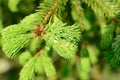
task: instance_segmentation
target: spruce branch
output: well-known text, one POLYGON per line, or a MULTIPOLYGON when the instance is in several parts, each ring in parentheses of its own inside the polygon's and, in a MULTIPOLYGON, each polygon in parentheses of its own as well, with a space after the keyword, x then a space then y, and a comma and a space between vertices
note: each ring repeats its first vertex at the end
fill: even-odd
POLYGON ((13 57, 18 53, 19 53, 20 50, 25 47, 25 45, 29 44, 29 43, 34 37, 33 33, 34 29, 35 26, 39 24, 40 24, 40 17, 38 13, 33 13, 35 14, 32 14, 26 17, 18 24, 12 25, 7 27, 1 31, 3 42, 4 43, 6 44, 3 44, 3 50, 6 54, 8 57, 13 57))
POLYGON ((120 35, 118 35, 115 39, 113 43, 112 42, 112 46, 111 50, 107 51, 105 54, 105 60, 109 63, 114 67, 119 67, 120 65, 120 35))
POLYGON ((45 50, 41 48, 35 55, 37 57, 39 57, 41 53, 45 52, 43 51, 45 50))
POLYGON ((46 24, 48 21, 50 17, 55 15, 59 16, 58 13, 60 13, 61 10, 64 9, 66 1, 66 0, 63 1, 59 0, 54 0, 50 2, 46 0, 42 3, 41 3, 39 7, 38 8, 37 12, 39 12, 39 14, 43 15, 41 16, 42 20, 42 23, 38 25, 41 25, 36 27, 38 28, 34 30, 36 30, 35 37, 39 36, 43 37, 44 36, 43 32, 44 34, 44 29, 46 25, 46 24), (47 5, 46 6, 46 4, 47 4, 47 5), (64 4, 64 5, 63 6, 63 4, 64 4), (60 8, 61 7, 63 8, 60 8))
POLYGON ((62 1, 60 0, 53 0, 50 2, 46 0, 42 3, 41 3, 39 7, 38 6, 38 10, 35 11, 39 12, 42 16, 45 16, 43 18, 42 25, 46 25, 47 22, 50 17, 50 16, 55 14, 55 15, 59 16, 59 15, 64 8, 67 1, 67 0, 62 1))
POLYGON ((33 39, 32 40, 30 44, 29 51, 33 54, 34 54, 43 46, 39 44, 42 44, 42 38, 41 37, 37 37, 33 39))
POLYGON ((87 3, 89 7, 90 5, 92 9, 97 13, 99 9, 102 10, 103 14, 104 12, 105 14, 108 18, 112 18, 119 14, 120 10, 120 9, 119 5, 115 4, 114 1, 110 0, 91 0, 93 1, 89 0, 83 0, 83 2, 87 3))
POLYGON ((54 76, 56 73, 55 69, 52 63, 51 59, 48 55, 49 52, 51 48, 46 45, 46 46, 43 47, 45 48, 41 48, 35 55, 41 62, 42 65, 40 66, 43 66, 44 69, 46 74, 47 74, 48 77, 54 76))
POLYGON ((33 35, 29 34, 24 35, 26 34, 22 35, 21 35, 11 39, 9 39, 9 41, 4 43, 3 48, 3 50, 7 56, 12 58, 15 57, 16 54, 22 52, 20 50, 26 46, 30 41, 33 37, 33 35))
POLYGON ((101 43, 101 47, 104 49, 109 48, 113 40, 113 36, 115 36, 113 34, 115 29, 115 25, 113 24, 109 24, 106 28, 105 26, 105 31, 102 35, 101 43))
POLYGON ((44 26, 47 22, 50 16, 50 15, 54 14, 54 10, 58 4, 58 0, 56 0, 51 7, 49 11, 45 13, 45 16, 42 23, 43 23, 44 26))
MULTIPOLYGON (((48 9, 44 6, 45 4, 43 3, 42 9, 39 11, 26 17, 18 24, 9 26, 6 28, 2 30, 2 37, 4 41, 6 44, 2 45, 4 46, 3 49, 4 51, 5 49, 6 55, 7 53, 9 57, 12 57, 10 56, 15 57, 11 55, 15 54, 14 55, 18 53, 20 49, 22 49, 27 43, 28 45, 29 41, 26 43, 26 42, 25 40, 25 44, 21 45, 21 43, 17 43, 17 40, 16 42, 12 42, 12 40, 16 40, 14 39, 19 36, 27 34, 26 35, 29 33, 31 35, 32 35, 32 37, 29 38, 28 40, 30 39, 31 41, 33 37, 33 35, 34 33, 34 37, 40 36, 40 37, 44 36, 44 29, 45 25, 44 25, 47 21, 50 16, 50 14, 51 16, 54 8, 55 10, 58 6, 57 6, 58 2, 62 3, 60 5, 58 5, 63 7, 62 4, 67 1, 64 1, 56 0, 55 4, 54 1, 52 4, 50 1, 51 5, 48 5, 51 7, 48 7, 48 9), (11 46, 6 47, 6 45, 10 45, 9 44, 13 45, 13 43, 17 45, 13 46, 13 48, 11 50, 7 47, 9 47, 11 46), (48 14, 44 16, 44 15, 41 14, 46 13, 48 14), (14 48, 18 48, 17 50, 14 48), (38 26, 38 27, 35 26, 39 25, 38 26), (11 42, 8 41, 11 40, 11 42), (39 26, 40 25, 42 26, 39 26)), ((61 9, 59 8, 56 10, 58 11, 61 9)), ((25 39, 28 38, 27 36, 25 39)), ((19 39, 21 40, 23 39, 19 39)), ((19 41, 21 42, 23 41, 19 41)))
POLYGON ((23 68, 20 73, 20 80, 32 80, 34 75, 35 67, 35 63, 37 58, 40 58, 41 62, 42 60, 42 65, 48 77, 49 76, 53 76, 56 74, 55 69, 48 54, 51 48, 52 48, 61 56, 67 59, 73 58, 76 52, 77 52, 78 44, 81 38, 81 33, 78 24, 71 25, 69 26, 65 23, 62 22, 58 17, 65 6, 64 6, 67 0, 62 1, 60 0, 52 0, 51 2, 46 0, 45 0, 40 6, 37 12, 26 17, 19 23, 14 25, 9 26, 6 28, 2 30, 2 37, 5 43, 4 45, 3 43, 3 49, 5 53, 7 56, 12 58, 18 54, 16 53, 23 53, 22 49, 25 48, 26 51, 28 47, 25 46, 28 45, 30 46, 28 50, 33 51, 29 53, 35 55, 31 58, 29 60, 23 68), (37 45, 34 49, 36 50, 32 50, 32 47, 34 43, 34 46, 37 45), (47 3, 49 4, 44 4, 47 3), (39 51, 37 50, 40 49, 39 51), (39 44, 39 48, 38 46, 39 44))
POLYGON ((51 25, 51 21, 46 27, 47 27, 45 36, 43 37, 47 44, 51 47, 53 47, 54 50, 57 51, 58 54, 63 57, 67 59, 68 59, 72 58, 75 54, 77 50, 77 46, 79 41, 80 41, 80 35, 81 37, 80 33, 80 29, 79 26, 75 24, 71 26, 67 26, 66 24, 62 22, 55 16, 54 19, 53 23, 51 25))
POLYGON ((5 43, 9 41, 10 39, 15 38, 20 35, 22 34, 29 33, 30 33, 31 29, 32 30, 29 26, 30 25, 22 24, 14 24, 16 25, 11 25, 1 31, 2 37, 5 43))
MULTIPOLYGON (((55 2, 51 5, 49 10, 45 12, 43 12, 43 15, 46 17, 43 18, 42 25, 46 25, 47 22, 49 18, 54 12, 54 7, 55 9, 58 3, 57 0, 55 1, 57 2, 55 2)), ((44 3, 40 4, 39 11, 40 13, 42 11, 42 7, 41 7, 43 4, 44 3)), ((45 6, 45 5, 44 4, 44 6, 45 6)))
POLYGON ((34 77, 35 73, 34 75, 35 71, 35 67, 36 59, 38 58, 34 57, 30 59, 25 65, 20 72, 20 76, 19 80, 34 80, 34 77))
POLYGON ((56 71, 54 67, 51 59, 48 55, 49 52, 51 48, 46 45, 43 52, 42 53, 38 58, 40 58, 41 62, 42 60, 42 65, 44 68, 45 72, 48 77, 51 77, 56 75, 56 71))
POLYGON ((113 18, 114 14, 105 4, 103 4, 101 0, 96 0, 97 4, 99 4, 104 10, 105 11, 111 16, 112 16, 113 18))
POLYGON ((21 53, 18 57, 19 61, 21 65, 25 65, 26 62, 32 58, 32 56, 30 52, 31 51, 26 50, 25 52, 21 53))
MULTIPOLYGON (((52 20, 46 25, 45 34, 43 37, 44 40, 47 44, 48 45, 51 47, 55 48, 53 49, 57 51, 59 55, 65 58, 70 59, 72 57, 73 57, 77 50, 77 46, 80 39, 80 27, 79 29, 78 25, 75 24, 71 26, 67 26, 66 24, 62 22, 55 16, 54 17, 53 22, 52 20)), ((39 54, 41 50, 40 48, 40 51, 37 53, 39 54)))
POLYGON ((80 26, 81 30, 88 29, 90 28, 90 24, 88 20, 86 19, 84 14, 84 10, 81 6, 81 1, 77 0, 73 0, 72 3, 72 12, 71 12, 74 20, 78 22, 80 26))
POLYGON ((46 74, 47 74, 48 77, 54 76, 56 73, 55 69, 50 58, 47 53, 49 53, 50 49, 47 45, 46 45, 44 49, 42 48, 30 59, 29 60, 29 61, 25 64, 20 73, 20 77, 19 80, 34 80, 34 77, 36 69, 35 66, 39 64, 35 62, 37 61, 35 60, 39 60, 40 61, 39 65, 40 63, 43 65, 41 65, 44 69, 46 74))
POLYGON ((112 57, 111 62, 112 60, 111 64, 113 62, 115 66, 120 66, 120 36, 118 35, 115 39, 115 41, 112 45, 112 47, 114 54, 112 57))
MULTIPOLYGON (((1 31, 2 35, 3 43, 6 43, 4 44, 3 45, 3 49, 6 54, 7 55, 9 56, 7 57, 14 57, 21 49, 25 47, 25 45, 29 44, 30 41, 34 41, 34 36, 33 34, 35 26, 41 23, 40 20, 41 19, 39 14, 38 12, 33 14, 32 14, 26 17, 18 24, 13 25, 9 26, 1 31)), ((40 41, 41 44, 41 39, 37 40, 40 41)))
POLYGON ((42 23, 42 19, 43 21, 42 16, 39 12, 38 12, 31 14, 27 16, 20 21, 20 24, 25 24, 30 26, 26 26, 29 27, 31 29, 32 29, 37 25, 43 24, 42 23))

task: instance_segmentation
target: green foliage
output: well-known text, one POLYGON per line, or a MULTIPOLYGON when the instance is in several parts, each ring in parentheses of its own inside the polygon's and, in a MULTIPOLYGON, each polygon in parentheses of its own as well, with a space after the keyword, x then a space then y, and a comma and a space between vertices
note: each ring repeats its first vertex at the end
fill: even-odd
MULTIPOLYGON (((84 2, 88 4, 88 6, 92 6, 91 7, 98 15, 99 10, 101 10, 104 14, 105 12, 105 15, 109 18, 114 17, 114 16, 119 14, 120 10, 120 8, 118 4, 114 3, 114 1, 108 0, 91 0, 93 1, 89 0, 81 0, 84 2)), ((100 15, 102 14, 101 12, 100 15)))
MULTIPOLYGON (((43 40, 44 38, 45 42, 49 45, 49 49, 51 47, 61 56, 67 59, 69 59, 73 57, 77 51, 77 47, 78 43, 80 40, 80 30, 78 25, 76 24, 69 26, 64 23, 59 19, 55 16, 53 19, 53 23, 52 20, 46 26, 45 35, 41 40, 41 37, 35 37, 37 38, 33 39, 34 28, 35 28, 34 26, 42 24, 41 20, 42 21, 41 15, 40 15, 42 11, 37 11, 39 12, 30 15, 26 17, 18 24, 9 26, 6 28, 2 30, 2 37, 5 43, 4 45, 3 43, 3 49, 7 56, 12 58, 19 53, 23 52, 20 58, 21 59, 23 59, 19 61, 22 63, 23 63, 27 60, 30 60, 25 64, 30 65, 29 67, 25 65, 22 70, 20 74, 20 80, 21 80, 25 77, 26 80, 32 79, 32 77, 29 77, 33 75, 34 67, 34 59, 31 60, 28 54, 28 53, 22 51, 21 49, 25 48, 28 43, 30 47, 29 49, 32 54, 35 54, 42 45, 43 40), (25 75, 28 71, 24 69, 26 69, 27 68, 31 70, 30 75, 25 75), (33 64, 30 64, 31 63, 33 64)), ((47 54, 49 50, 46 50, 46 47, 42 54, 40 52, 40 59, 47 75, 48 76, 52 76, 56 73, 52 63, 51 64, 51 60, 47 55, 47 54)), ((43 10, 46 12, 50 10, 45 7, 40 7, 48 10, 43 10)), ((57 11, 61 10, 61 8, 58 8, 57 11)), ((52 2, 51 6, 53 4, 52 2)), ((58 4, 57 2, 56 4, 58 4)), ((42 4, 41 6, 43 6, 42 4)), ((55 6, 54 4, 53 6, 55 6)), ((59 11, 58 13, 60 13, 59 11)))
MULTIPOLYGON (((52 63, 52 61, 50 57, 49 57, 47 53, 50 51, 50 48, 46 46, 43 52, 41 52, 39 57, 36 56, 30 59, 29 60, 24 66, 22 70, 21 71, 20 76, 20 80, 34 80, 33 78, 33 74, 34 76, 35 72, 38 72, 38 71, 37 70, 39 69, 39 70, 39 72, 41 72, 43 72, 43 70, 41 70, 39 68, 43 68, 41 69, 45 68, 44 69, 45 72, 48 77, 51 77, 56 75, 56 71, 52 63), (30 74, 31 75, 26 75, 26 74, 30 74)), ((26 53, 22 54, 22 55, 21 59, 25 59, 24 56, 27 56, 28 58, 31 57, 28 53, 27 51, 26 53)))
POLYGON ((86 45, 82 45, 80 52, 80 56, 81 56, 77 62, 77 64, 76 65, 78 74, 81 78, 79 79, 84 80, 90 80, 89 77, 89 72, 90 72, 92 68, 91 67, 91 62, 90 61, 88 49, 87 50, 86 45))
POLYGON ((108 48, 111 44, 113 40, 113 36, 115 35, 113 35, 115 28, 116 27, 112 24, 110 24, 106 27, 105 31, 102 36, 101 43, 101 47, 104 48, 108 48))
POLYGON ((19 60, 20 64, 24 65, 28 60, 32 58, 32 56, 29 51, 26 51, 22 53, 19 55, 19 60))
POLYGON ((115 40, 112 45, 112 50, 107 52, 105 58, 112 66, 120 66, 120 36, 118 35, 115 39, 115 40))
POLYGON ((18 53, 24 46, 25 48, 25 45, 31 41, 34 36, 33 37, 33 33, 31 33, 35 27, 36 25, 40 24, 39 19, 38 13, 34 13, 36 14, 30 14, 32 15, 28 16, 22 20, 19 24, 12 25, 7 27, 8 28, 3 29, 2 32, 1 31, 3 38, 2 36, 3 42, 4 43, 6 44, 3 44, 3 49, 8 57, 14 57, 14 55, 18 53))
POLYGON ((81 49, 81 53, 80 51, 81 57, 80 62, 81 70, 88 72, 90 71, 91 67, 90 59, 89 58, 89 54, 87 49, 84 45, 81 49))
POLYGON ((36 37, 36 38, 32 40, 30 44, 30 48, 29 49, 32 54, 36 53, 41 47, 43 45, 37 45, 42 43, 41 37, 36 37))
POLYGON ((12 25, 2 30, 2 32, 1 32, 3 37, 2 37, 5 43, 9 41, 10 39, 15 38, 23 34, 30 32, 30 30, 32 30, 29 25, 23 24, 15 24, 17 25, 12 25))
POLYGON ((39 57, 42 62, 41 62, 43 67, 44 67, 45 72, 48 77, 51 77, 56 75, 56 71, 52 63, 51 58, 47 55, 49 54, 47 54, 50 48, 48 47, 46 47, 43 53, 41 53, 40 57, 39 57))
POLYGON ((30 27, 28 28, 33 29, 36 25, 40 25, 41 24, 43 19, 41 17, 43 16, 38 12, 31 14, 27 16, 22 20, 21 21, 20 23, 23 24, 30 25, 25 27, 30 27))
MULTIPOLYGON (((114 67, 120 67, 120 29, 119 25, 120 19, 119 20, 120 10, 120 1, 116 0, 112 1, 113 0, 37 0, 29 1, 31 0, 26 0, 27 4, 23 5, 25 0, 9 0, 7 4, 7 0, 0 0, 0 41, 2 48, 8 58, 16 58, 16 62, 19 62, 23 67, 21 71, 20 70, 20 75, 19 80, 42 80, 40 79, 47 80, 69 80, 67 79, 76 80, 80 79, 83 80, 91 80, 89 79, 99 80, 92 74, 100 73, 104 76, 103 71, 97 69, 102 66, 103 70, 105 65, 107 64, 102 61, 105 57, 105 61, 106 61, 114 67), (29 11, 32 11, 34 7, 38 7, 35 12, 31 12, 31 14, 27 15, 29 11), (28 5, 30 5, 32 9, 24 8, 28 5), (18 22, 22 16, 25 16, 19 23, 18 22), (11 11, 6 10, 6 4, 11 11), (13 23, 17 23, 18 24, 8 25, 13 23), (24 11, 28 9, 28 12, 24 11), (64 61, 68 59, 70 61, 64 61), (2 26, 7 26, 5 28, 2 26)), ((0 71, 0 80, 4 80, 1 77, 1 68, 0 71)), ((99 74, 97 74, 97 76, 102 76, 99 74)), ((19 65, 17 63, 17 68, 19 65)), ((101 80, 105 80, 103 79, 99 78, 101 80)), ((2 53, 0 57, 1 58, 2 53)), ((1 61, 0 64, 1 66, 1 61)))
POLYGON ((40 12, 41 16, 42 14, 41 18, 43 18, 48 14, 50 16, 52 15, 49 13, 54 13, 58 16, 61 17, 62 13, 62 12, 65 8, 65 7, 67 0, 44 0, 44 2, 39 4, 41 5, 39 6, 38 7, 37 11, 40 12))
POLYGON ((100 52, 98 48, 96 48, 98 47, 94 45, 90 45, 86 47, 88 48, 87 49, 89 53, 89 57, 92 64, 96 64, 98 61, 98 57, 100 54, 100 52))
POLYGON ((88 58, 81 58, 81 62, 80 60, 81 64, 81 69, 85 71, 88 71, 89 72, 91 68, 90 59, 88 58))
POLYGON ((35 73, 38 74, 44 74, 45 73, 44 66, 42 64, 42 59, 39 57, 37 57, 35 64, 35 73))
POLYGON ((53 47, 54 50, 57 51, 58 54, 63 57, 68 59, 73 57, 75 54, 77 50, 77 45, 80 40, 80 31, 79 26, 75 24, 76 25, 68 26, 62 22, 56 17, 55 16, 53 24, 50 24, 45 27, 48 27, 47 31, 46 29, 46 34, 44 38, 48 45, 52 47, 53 47))
POLYGON ((34 80, 35 66, 34 65, 36 61, 36 57, 31 58, 28 62, 27 62, 23 68, 20 73, 20 76, 19 80, 34 80))
POLYGON ((13 39, 9 39, 9 42, 5 42, 3 46, 3 49, 7 56, 12 58, 18 53, 20 53, 20 50, 26 46, 30 41, 33 37, 33 35, 29 34, 25 35, 21 35, 14 38, 13 39))
POLYGON ((82 5, 80 0, 75 0, 71 1, 72 3, 72 9, 71 13, 74 20, 78 22, 82 30, 87 29, 85 30, 89 30, 91 28, 90 23, 86 18, 84 12, 84 10, 81 5, 82 5))

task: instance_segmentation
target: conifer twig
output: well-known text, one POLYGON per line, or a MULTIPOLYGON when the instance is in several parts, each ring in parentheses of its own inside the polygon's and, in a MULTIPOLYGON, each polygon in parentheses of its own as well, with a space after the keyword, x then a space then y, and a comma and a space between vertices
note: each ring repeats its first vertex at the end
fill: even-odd
MULTIPOLYGON (((58 3, 58 0, 56 0, 56 1, 50 9, 46 14, 46 16, 44 18, 42 23, 44 23, 42 25, 46 25, 47 22, 51 14, 54 14, 54 10, 56 7, 58 3)), ((45 27, 46 26, 44 26, 44 27, 45 27)))
MULTIPOLYGON (((78 16, 81 16, 81 12, 84 9, 80 8, 80 5, 79 2, 77 0, 74 0, 73 4, 75 5, 75 9, 76 9, 78 16), (80 11, 81 10, 81 11, 80 11)), ((83 19, 79 18, 79 23, 80 23, 80 25, 82 25, 82 21, 81 20, 83 20, 83 19)), ((82 29, 82 26, 80 26, 81 30, 84 30, 82 29)))
POLYGON ((35 28, 36 32, 34 33, 34 37, 40 36, 43 37, 44 36, 43 31, 44 33, 44 29, 48 20, 53 13, 53 17, 55 13, 54 14, 54 9, 57 7, 59 0, 56 0, 52 6, 51 7, 49 11, 43 14, 45 14, 44 20, 43 18, 42 25, 40 26, 36 26, 35 28))
POLYGON ((51 7, 49 11, 44 14, 46 14, 44 18, 42 23, 44 24, 41 24, 45 27, 46 24, 51 14, 52 15, 53 14, 54 16, 54 9, 57 7, 59 0, 56 0, 52 6, 51 7))
POLYGON ((36 58, 37 56, 38 58, 43 51, 43 48, 42 48, 35 54, 36 58))
POLYGON ((114 15, 106 6, 102 4, 101 0, 96 0, 97 4, 98 4, 104 8, 110 15, 110 16, 114 16, 114 15))

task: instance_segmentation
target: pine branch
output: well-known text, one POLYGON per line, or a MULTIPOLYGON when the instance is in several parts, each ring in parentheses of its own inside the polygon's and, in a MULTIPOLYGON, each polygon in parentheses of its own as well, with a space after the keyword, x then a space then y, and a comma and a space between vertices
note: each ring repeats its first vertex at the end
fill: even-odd
POLYGON ((9 41, 4 43, 3 48, 3 50, 7 56, 13 58, 17 53, 22 52, 20 50, 26 46, 30 41, 33 37, 33 35, 29 34, 24 35, 26 34, 22 35, 21 35, 11 39, 9 39, 9 41))
POLYGON ((104 49, 108 48, 108 46, 109 48, 113 40, 113 36, 115 35, 113 35, 115 28, 116 27, 112 24, 110 24, 106 27, 105 31, 102 36, 101 43, 101 47, 104 49))
MULTIPOLYGON (((35 54, 35 56, 28 61, 20 73, 20 80, 33 80, 34 73, 35 69, 35 64, 36 58, 40 58, 41 62, 42 60, 42 65, 48 77, 49 76, 54 76, 56 73, 53 65, 48 55, 49 52, 51 47, 61 56, 67 59, 69 59, 73 57, 77 51, 78 44, 80 40, 81 36, 80 34, 81 34, 79 26, 76 24, 69 26, 62 22, 57 16, 59 16, 61 12, 64 8, 66 6, 64 6, 67 0, 62 1, 60 0, 52 0, 51 2, 46 0, 40 5, 38 12, 37 12, 26 17, 19 23, 15 25, 8 26, 8 27, 2 30, 2 37, 4 41, 3 48, 4 51, 7 56, 12 58, 18 54, 16 53, 21 53, 25 52, 20 49, 26 48, 24 49, 27 50, 26 45, 30 44, 30 48, 28 50, 35 54), (45 3, 49 3, 47 5, 47 7, 45 3), (49 46, 46 48, 47 44, 49 46), (43 37, 42 34, 42 33, 44 33, 43 37), (39 52, 38 49, 39 48, 40 48, 39 52), (52 16, 53 15, 55 16, 52 16), (39 47, 38 46, 39 44, 39 47), (33 49, 35 50, 32 50, 33 49)), ((29 60, 29 57, 28 58, 29 60)))
POLYGON ((42 42, 42 41, 41 37, 37 37, 35 38, 31 41, 29 49, 32 54, 34 54, 43 46, 39 44, 43 43, 42 42))
POLYGON ((41 19, 39 26, 37 26, 35 30, 36 30, 35 35, 34 33, 35 37, 39 36, 43 37, 44 36, 43 32, 44 34, 44 29, 46 25, 46 24, 51 16, 55 15, 59 16, 60 14, 58 13, 62 13, 61 12, 64 8, 65 7, 65 3, 68 2, 66 0, 62 1, 61 0, 57 0, 53 1, 55 0, 49 1, 45 0, 43 3, 42 2, 38 8, 40 8, 36 11, 41 15, 39 15, 41 19))
POLYGON ((9 57, 13 57, 19 52, 20 52, 21 49, 31 41, 34 37, 34 33, 32 33, 36 30, 34 30, 35 26, 41 23, 39 20, 40 20, 40 17, 38 13, 33 13, 35 14, 32 14, 26 17, 18 24, 12 25, 7 27, 1 31, 3 42, 4 43, 6 44, 3 44, 3 49, 7 56, 9 57))
POLYGON ((52 59, 48 56, 48 52, 49 53, 51 48, 46 45, 43 49, 40 49, 40 51, 38 51, 35 55, 39 60, 42 65, 40 66, 43 66, 44 69, 46 74, 47 74, 48 77, 55 76, 56 74, 56 72, 51 60, 52 59))
POLYGON ((18 58, 19 58, 19 60, 20 64, 24 65, 27 61, 31 59, 32 57, 31 53, 27 50, 26 51, 20 54, 18 58))
POLYGON ((29 25, 23 24, 15 24, 17 25, 13 25, 9 26, 1 31, 2 37, 5 43, 9 41, 10 39, 15 38, 20 35, 22 34, 29 33, 30 33, 31 29, 32 30, 29 25))
POLYGON ((42 19, 43 17, 42 25, 46 25, 47 22, 50 17, 50 16, 56 14, 54 15, 60 16, 62 10, 64 10, 65 5, 67 1, 67 0, 62 1, 60 0, 53 0, 51 1, 45 0, 43 3, 42 2, 38 8, 37 12, 38 12, 43 16, 42 19))
MULTIPOLYGON (((42 24, 42 19, 43 21, 42 16, 39 12, 38 12, 31 14, 27 16, 22 20, 21 20, 20 24, 24 24, 29 25, 25 27, 29 27, 32 31, 33 27, 34 29, 36 25, 38 25, 42 24)), ((22 26, 21 25, 21 27, 22 27, 22 26)))
POLYGON ((120 35, 118 35, 115 39, 115 40, 112 45, 112 50, 107 52, 105 55, 105 57, 106 61, 110 63, 111 65, 115 67, 119 67, 120 65, 120 35))
MULTIPOLYGON (((111 0, 91 0, 93 1, 89 0, 83 0, 83 2, 87 3, 89 7, 90 5, 92 9, 98 14, 99 13, 97 13, 100 8, 103 12, 104 14, 105 12, 105 14, 108 18, 112 18, 117 15, 120 11, 120 7, 111 0)), ((101 14, 101 13, 100 12, 100 14, 101 14)))
POLYGON ((39 57, 42 62, 42 66, 44 67, 45 72, 48 77, 55 76, 56 75, 56 71, 52 63, 51 59, 48 55, 47 53, 51 50, 50 49, 49 47, 45 47, 44 51, 45 52, 41 53, 40 57, 39 57))
POLYGON ((74 20, 78 22, 81 28, 81 30, 88 29, 90 28, 90 24, 88 20, 86 19, 84 14, 84 10, 81 6, 81 1, 77 0, 73 0, 72 3, 72 12, 71 12, 74 20))
POLYGON ((114 60, 113 61, 120 66, 120 36, 119 35, 115 38, 115 42, 112 44, 113 52, 115 53, 113 59, 116 59, 114 60))
POLYGON ((20 77, 19 80, 34 80, 35 66, 36 65, 34 65, 36 61, 36 57, 34 57, 30 59, 25 65, 22 69, 20 73, 20 77))
POLYGON ((59 55, 63 57, 68 59, 73 57, 77 50, 77 45, 80 40, 80 29, 78 25, 67 26, 67 25, 62 22, 55 16, 54 19, 54 21, 51 25, 50 23, 45 27, 48 27, 46 31, 46 33, 44 37, 43 37, 46 42, 49 46, 53 47, 53 49, 57 51, 59 55))
POLYGON ((22 39, 19 39, 14 42, 11 41, 16 39, 15 38, 19 36, 24 35, 26 34, 26 36, 28 32, 29 33, 32 35, 33 34, 39 36, 41 36, 42 31, 34 29, 36 25, 42 25, 43 29, 47 21, 50 16, 51 15, 52 15, 54 9, 56 9, 56 11, 60 11, 59 9, 61 8, 56 8, 62 6, 62 4, 66 2, 67 1, 63 1, 57 0, 56 1, 52 3, 49 1, 47 1, 48 4, 48 2, 52 4, 50 5, 46 4, 51 7, 47 7, 47 9, 44 3, 40 6, 41 10, 38 12, 30 15, 26 17, 18 24, 9 26, 6 28, 2 30, 2 37, 4 41, 4 43, 7 43, 2 46, 4 46, 3 49, 9 57, 14 57, 14 55, 18 53, 20 49, 21 49, 30 41, 27 41, 28 40, 33 38, 33 36, 28 38, 27 36, 28 39, 24 38, 26 39, 22 38, 22 39), (38 31, 34 33, 32 33, 30 32, 34 32, 32 31, 38 31), (20 40, 20 42, 21 42, 21 43, 18 42, 16 41, 20 40), (25 42, 22 41, 21 40, 23 39, 24 41, 25 39, 25 42), (16 44, 14 47, 13 44, 16 44), (8 48, 13 47, 10 49, 8 48), (60 4, 57 3, 61 2, 60 3, 60 4), (59 6, 56 5, 58 4, 59 6), (10 42, 8 41, 11 40, 10 42), (9 45, 8 47, 6 46, 9 45), (45 13, 45 17, 44 15, 45 13), (23 45, 22 43, 22 42, 23 42, 23 45))

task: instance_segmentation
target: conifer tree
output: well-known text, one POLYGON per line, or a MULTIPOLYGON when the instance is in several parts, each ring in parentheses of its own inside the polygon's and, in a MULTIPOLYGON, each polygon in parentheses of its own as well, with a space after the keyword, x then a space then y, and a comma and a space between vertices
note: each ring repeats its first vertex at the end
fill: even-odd
MULTIPOLYGON (((1 41, 2 49, 6 55, 8 57, 14 59, 19 59, 19 62, 24 66, 21 70, 19 76, 20 74, 19 80, 35 80, 35 75, 38 71, 39 68, 44 69, 44 71, 48 77, 51 77, 56 76, 57 72, 56 73, 57 69, 54 65, 55 55, 59 55, 60 59, 71 61, 69 67, 70 67, 75 63, 74 59, 76 59, 77 57, 76 66, 80 76, 81 80, 89 80, 89 72, 91 71, 92 65, 96 64, 98 61, 98 55, 100 55, 103 53, 104 60, 106 64, 108 63, 113 67, 120 67, 120 35, 118 31, 120 20, 120 9, 119 0, 65 0, 44 0, 39 2, 40 3, 38 7, 35 11, 35 12, 28 15, 24 18, 18 23, 16 24, 10 25, 2 29, 2 25, 0 25, 1 37, 2 35, 1 41), (99 30, 94 32, 95 28, 92 24, 97 22, 99 26, 99 30), (89 11, 95 15, 90 19, 92 20, 88 19, 87 15, 91 15, 89 12, 89 14, 85 11, 89 11), (94 41, 95 38, 99 41, 95 42, 95 46, 91 45, 94 41), (94 35, 93 36, 94 38, 90 37, 91 31, 92 31, 94 35), (93 17, 96 17, 96 22, 93 17), (92 51, 91 47, 95 49, 92 51), (97 48, 99 48, 99 50, 97 53, 97 48), (83 72, 86 75, 82 75, 83 72), (88 38, 87 36, 89 36, 89 40, 88 38)), ((20 0, 9 0, 8 6, 11 11, 15 12, 19 11, 18 5, 20 2, 20 0)))

